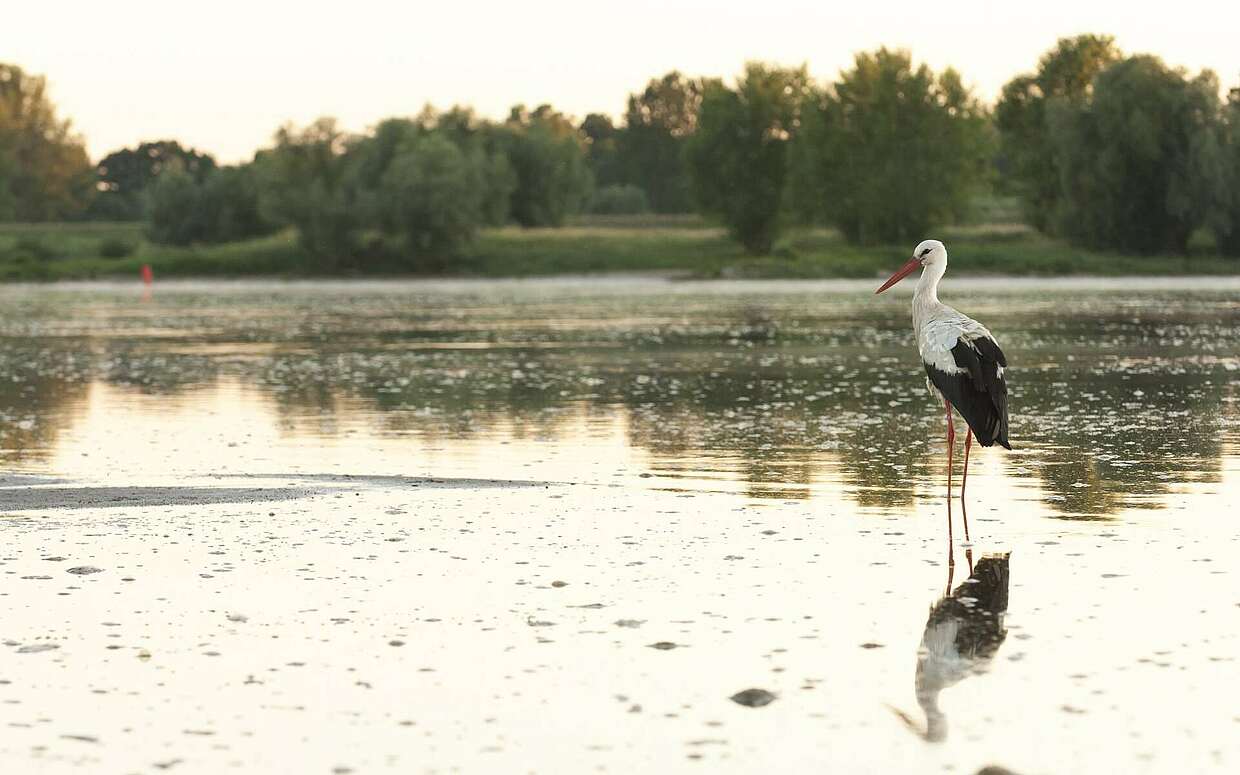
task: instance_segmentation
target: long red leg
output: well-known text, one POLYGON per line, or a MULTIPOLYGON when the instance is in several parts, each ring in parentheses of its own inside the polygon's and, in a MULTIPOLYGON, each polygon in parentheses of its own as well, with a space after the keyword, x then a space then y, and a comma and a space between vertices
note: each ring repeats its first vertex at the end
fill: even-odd
POLYGON ((944 402, 947 420, 947 506, 949 553, 949 566, 954 566, 954 561, 952 527, 951 502, 952 496, 952 463, 955 433, 951 405, 945 398, 944 402))
POLYGON ((965 501, 965 492, 967 481, 967 477, 969 456, 973 435, 970 427, 966 434, 966 439, 964 445, 964 458, 961 491, 961 508, 966 542, 970 540, 967 518, 967 509, 965 501))

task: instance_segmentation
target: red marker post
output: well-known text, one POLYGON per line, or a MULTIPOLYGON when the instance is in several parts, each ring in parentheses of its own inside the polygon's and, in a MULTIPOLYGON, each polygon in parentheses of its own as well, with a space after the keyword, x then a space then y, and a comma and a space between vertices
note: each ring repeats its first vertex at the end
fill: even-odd
POLYGON ((143 264, 141 268, 141 278, 143 283, 148 286, 153 285, 153 272, 149 264, 143 264))

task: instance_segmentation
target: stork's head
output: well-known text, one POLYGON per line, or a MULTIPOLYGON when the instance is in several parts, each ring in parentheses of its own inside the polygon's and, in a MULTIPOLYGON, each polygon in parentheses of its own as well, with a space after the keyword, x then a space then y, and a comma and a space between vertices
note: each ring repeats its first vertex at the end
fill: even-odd
POLYGON ((947 259, 947 250, 941 241, 931 239, 920 242, 916 247, 911 258, 884 283, 875 293, 880 293, 893 286, 918 268, 933 265, 941 265, 945 267, 947 259))

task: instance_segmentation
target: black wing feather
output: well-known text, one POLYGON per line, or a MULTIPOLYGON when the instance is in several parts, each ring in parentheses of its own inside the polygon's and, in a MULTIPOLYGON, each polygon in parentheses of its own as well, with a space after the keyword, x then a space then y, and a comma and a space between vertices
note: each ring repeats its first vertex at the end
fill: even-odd
POLYGON ((1002 351, 994 340, 988 337, 982 337, 977 339, 973 340, 972 344, 981 356, 992 361, 996 362, 999 366, 1006 367, 1007 363, 1005 356, 1002 351))
POLYGON ((1007 365, 1005 356, 993 339, 982 337, 971 342, 959 339, 951 351, 956 365, 965 371, 958 374, 947 374, 926 363, 925 368, 932 383, 962 415, 983 447, 997 443, 1010 450, 1008 434, 1007 388, 999 369, 1007 365))

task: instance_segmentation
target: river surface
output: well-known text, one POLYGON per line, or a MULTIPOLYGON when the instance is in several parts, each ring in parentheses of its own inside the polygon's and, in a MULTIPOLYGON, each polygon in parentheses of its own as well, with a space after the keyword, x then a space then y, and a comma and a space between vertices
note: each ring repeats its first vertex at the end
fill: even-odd
POLYGON ((949 545, 944 413, 929 397, 910 330, 908 287, 873 297, 874 282, 678 282, 639 278, 514 281, 169 283, 150 291, 125 285, 8 286, 0 289, 0 643, 0 764, 5 772, 633 772, 722 771, 975 772, 991 764, 1019 773, 1236 771, 1240 766, 1240 559, 1237 373, 1240 368, 1240 281, 1229 279, 1020 281, 947 277, 941 297, 989 325, 1007 354, 1013 452, 974 446, 967 479, 968 541, 956 499, 949 545))

